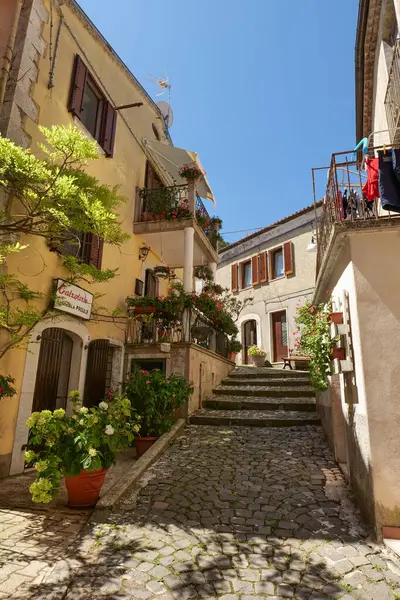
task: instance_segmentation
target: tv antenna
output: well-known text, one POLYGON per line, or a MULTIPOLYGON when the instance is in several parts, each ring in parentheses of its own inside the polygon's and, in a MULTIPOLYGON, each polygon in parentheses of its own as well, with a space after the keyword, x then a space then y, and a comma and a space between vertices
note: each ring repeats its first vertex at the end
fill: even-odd
POLYGON ((160 92, 156 94, 156 98, 157 97, 164 95, 168 90, 168 94, 170 94, 171 85, 169 82, 168 74, 164 74, 166 75, 162 78, 159 78, 153 75, 149 74, 151 78, 151 82, 161 88, 160 92))

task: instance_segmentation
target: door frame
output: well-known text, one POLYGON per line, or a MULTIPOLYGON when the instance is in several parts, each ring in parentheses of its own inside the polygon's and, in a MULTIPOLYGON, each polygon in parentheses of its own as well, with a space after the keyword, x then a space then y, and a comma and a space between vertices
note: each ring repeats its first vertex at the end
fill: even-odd
POLYGON ((288 337, 288 354, 290 351, 290 334, 289 330, 288 309, 285 307, 283 307, 278 310, 273 310, 268 313, 269 335, 269 350, 270 360, 272 364, 277 364, 283 361, 278 361, 274 363, 273 359, 274 353, 274 338, 273 319, 272 315, 277 313, 281 313, 285 312, 286 316, 287 329, 288 337))
MULTIPOLYGON (((263 347, 264 340, 265 338, 262 330, 261 323, 261 316, 256 313, 247 313, 240 316, 236 324, 239 330, 239 338, 244 347, 244 330, 243 326, 246 321, 251 320, 256 320, 257 342, 259 346, 263 347)), ((237 364, 239 365, 243 364, 242 358, 244 353, 241 351, 238 355, 238 359, 237 364)))

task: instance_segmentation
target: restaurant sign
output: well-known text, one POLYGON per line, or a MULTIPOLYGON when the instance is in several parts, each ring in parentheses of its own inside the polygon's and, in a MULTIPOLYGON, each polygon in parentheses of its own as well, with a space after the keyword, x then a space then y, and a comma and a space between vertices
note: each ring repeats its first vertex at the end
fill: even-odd
POLYGON ((90 320, 93 301, 93 295, 85 290, 75 285, 68 283, 61 279, 57 279, 56 282, 56 288, 54 306, 57 310, 68 313, 86 320, 90 320))

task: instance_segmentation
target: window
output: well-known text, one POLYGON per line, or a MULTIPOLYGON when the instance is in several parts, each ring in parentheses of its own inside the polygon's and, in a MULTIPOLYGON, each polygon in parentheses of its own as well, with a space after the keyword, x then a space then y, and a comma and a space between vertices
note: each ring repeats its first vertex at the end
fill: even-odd
POLYGON ((70 255, 76 257, 83 263, 94 266, 100 270, 102 265, 103 244, 104 244, 103 240, 91 233, 85 232, 81 232, 74 230, 70 230, 70 232, 65 232, 62 238, 54 244, 50 245, 50 249, 59 253, 62 255, 70 255))
POLYGON ((101 112, 103 105, 103 99, 100 92, 90 76, 88 76, 83 95, 82 108, 81 107, 80 119, 87 129, 95 139, 99 138, 100 125, 101 121, 101 112))
POLYGON ((242 263, 242 288, 244 288, 251 287, 252 283, 251 261, 247 261, 249 262, 242 263))
POLYGON ((284 273, 283 248, 280 248, 272 252, 271 266, 272 268, 272 277, 273 279, 284 276, 284 273))
POLYGON ((94 77, 88 70, 86 66, 80 57, 76 54, 75 58, 69 102, 69 109, 82 123, 103 149, 107 157, 113 156, 117 114, 115 110, 96 83, 94 77))

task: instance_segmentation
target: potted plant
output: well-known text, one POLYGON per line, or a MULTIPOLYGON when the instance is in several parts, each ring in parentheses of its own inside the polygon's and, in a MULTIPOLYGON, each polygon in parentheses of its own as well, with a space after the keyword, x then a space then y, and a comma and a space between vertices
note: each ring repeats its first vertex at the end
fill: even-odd
POLYGON ((260 348, 255 345, 252 345, 248 350, 248 355, 252 357, 253 363, 257 366, 263 366, 265 362, 266 356, 266 352, 260 348))
POLYGON ((235 362, 237 354, 242 350, 242 344, 239 340, 235 339, 231 340, 229 340, 228 345, 228 359, 235 362))
POLYGON ((330 323, 339 324, 343 324, 343 313, 341 312, 330 312, 329 317, 330 323))
POLYGON ((30 431, 29 444, 31 448, 25 454, 26 463, 34 466, 37 472, 37 479, 29 488, 34 502, 47 503, 58 493, 61 480, 65 477, 65 481, 70 505, 75 506, 87 507, 96 505, 107 470, 115 461, 118 452, 128 447, 134 438, 134 434, 139 430, 139 419, 127 397, 117 393, 109 393, 107 400, 94 407, 89 408, 82 406, 81 399, 78 390, 70 393, 70 400, 73 407, 71 415, 61 408, 52 411, 46 410, 32 413, 26 424, 30 431))
POLYGON ((155 220, 155 216, 153 213, 149 212, 142 212, 141 215, 141 221, 144 222, 153 221, 155 220))
POLYGON ((15 382, 15 379, 8 375, 0 375, 0 399, 4 398, 5 397, 11 397, 15 395, 16 391, 12 384, 16 383, 15 382))
POLYGON ((156 299, 150 296, 137 296, 133 297, 126 297, 126 303, 128 307, 133 313, 138 314, 151 314, 156 312, 156 299))
POLYGON ((158 265, 154 267, 153 272, 154 275, 160 278, 166 279, 169 278, 170 274, 170 269, 168 266, 162 265, 158 265))
POLYGON ((337 347, 333 347, 335 348, 332 348, 331 356, 331 360, 339 359, 340 360, 345 360, 346 356, 345 355, 345 348, 337 347))
POLYGON ((143 370, 133 372, 123 385, 124 392, 129 399, 133 408, 140 414, 142 419, 140 424, 139 437, 136 437, 135 444, 138 457, 142 456, 161 435, 171 429, 175 412, 179 407, 188 402, 193 390, 192 384, 181 375, 173 373, 166 378, 160 370, 155 369, 151 372, 143 370))
POLYGON ((216 216, 213 216, 210 221, 216 231, 219 231, 222 227, 222 223, 223 223, 222 219, 216 216))
POLYGON ((177 220, 179 221, 187 219, 193 218, 193 215, 189 208, 187 201, 182 201, 177 205, 170 208, 165 214, 165 219, 170 221, 177 220))
POLYGON ((200 169, 195 163, 190 164, 186 164, 182 167, 181 167, 179 171, 179 175, 189 183, 204 178, 205 172, 200 169))
POLYGON ((210 282, 214 281, 213 280, 213 273, 211 269, 208 265, 199 265, 201 266, 196 266, 194 269, 194 277, 198 279, 210 282))

